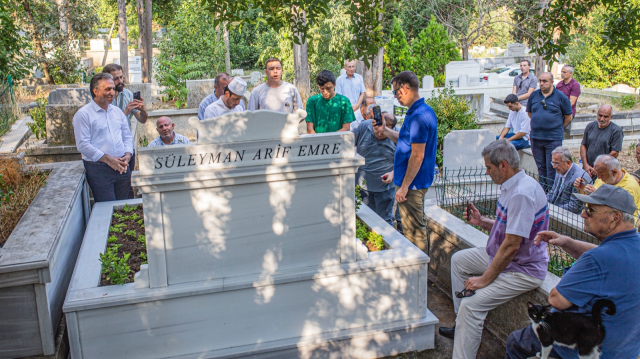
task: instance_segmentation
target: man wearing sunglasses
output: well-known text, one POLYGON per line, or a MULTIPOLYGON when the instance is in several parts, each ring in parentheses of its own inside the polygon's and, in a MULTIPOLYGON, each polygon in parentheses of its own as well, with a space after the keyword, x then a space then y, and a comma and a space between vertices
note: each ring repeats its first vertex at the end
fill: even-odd
POLYGON ((570 101, 564 94, 554 88, 552 73, 546 72, 539 75, 539 79, 540 89, 533 92, 529 98, 527 105, 526 111, 531 119, 531 131, 530 135, 531 143, 531 148, 537 167, 540 178, 540 183, 546 193, 552 188, 556 172, 552 165, 552 151, 556 148, 562 145, 564 127, 567 126, 572 119, 573 115, 570 101))
MULTIPOLYGON (((587 206, 581 216, 584 222, 584 231, 594 236, 601 243, 598 245, 567 237, 551 231, 540 231, 535 239, 536 245, 545 242, 557 246, 577 260, 571 268, 565 273, 556 287, 551 290, 548 300, 554 311, 576 312, 590 315, 595 302, 601 299, 611 300, 616 305, 616 313, 612 315, 602 314, 602 322, 606 335, 602 344, 600 358, 637 358, 640 353, 640 277, 640 236, 635 227, 635 216, 636 206, 630 194, 622 188, 605 184, 590 195, 573 194, 587 206)), ((511 333, 507 340, 505 359, 517 359, 535 357, 537 352, 541 352, 541 345, 531 325, 525 328, 511 333)), ((578 358, 577 348, 555 345, 550 354, 554 358, 578 358)))
POLYGON ((530 96, 537 86, 538 78, 530 72, 531 64, 529 60, 524 59, 520 63, 520 67, 521 73, 514 78, 512 94, 516 95, 520 103, 523 107, 526 107, 528 100, 530 96))

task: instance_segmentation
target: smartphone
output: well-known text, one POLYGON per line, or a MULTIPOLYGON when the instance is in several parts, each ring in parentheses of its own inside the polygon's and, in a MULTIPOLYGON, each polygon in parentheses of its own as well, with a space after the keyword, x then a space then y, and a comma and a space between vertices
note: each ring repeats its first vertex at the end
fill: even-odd
POLYGON ((137 91, 133 93, 133 99, 136 100, 141 100, 141 98, 140 91, 137 91))
POLYGON ((376 126, 382 126, 382 119, 381 108, 378 106, 374 106, 373 109, 374 119, 376 123, 376 126))

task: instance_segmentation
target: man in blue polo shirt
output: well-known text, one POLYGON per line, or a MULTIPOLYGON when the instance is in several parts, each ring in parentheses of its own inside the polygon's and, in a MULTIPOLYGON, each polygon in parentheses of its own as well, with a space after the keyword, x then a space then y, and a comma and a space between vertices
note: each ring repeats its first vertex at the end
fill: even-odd
MULTIPOLYGON (((640 353, 640 263, 640 236, 636 231, 634 214, 636 207, 632 196, 622 188, 604 184, 590 195, 573 194, 587 206, 581 215, 584 220, 584 231, 591 234, 601 242, 599 246, 586 242, 569 238, 550 231, 539 232, 534 242, 539 243, 543 241, 558 246, 577 260, 570 270, 565 273, 556 287, 551 290, 548 300, 555 310, 590 314, 594 303, 601 299, 609 299, 616 305, 616 314, 612 315, 602 314, 602 323, 607 333, 601 347, 601 359, 636 359, 640 353)), ((508 335, 505 359, 521 359, 533 357, 542 349, 531 325, 508 335)), ((554 345, 550 357, 566 359, 578 359, 577 349, 554 345)))
POLYGON ((537 166, 539 177, 539 181, 546 193, 552 188, 556 173, 552 165, 552 151, 556 148, 562 145, 563 135, 563 130, 573 118, 571 104, 568 98, 561 92, 555 89, 553 82, 553 77, 551 73, 545 72, 539 76, 540 89, 533 92, 529 98, 527 104, 526 111, 531 119, 531 131, 530 136, 532 153, 537 166))
POLYGON ((418 93, 419 83, 417 76, 412 71, 404 71, 392 78, 392 83, 394 96, 401 105, 409 108, 399 133, 384 126, 384 134, 397 143, 394 161, 394 171, 385 174, 385 183, 389 183, 393 180, 396 187, 396 199, 400 213, 405 237, 423 251, 427 251, 427 241, 426 224, 424 216, 424 196, 433 182, 436 155, 437 135, 437 120, 433 109, 425 103, 418 93))

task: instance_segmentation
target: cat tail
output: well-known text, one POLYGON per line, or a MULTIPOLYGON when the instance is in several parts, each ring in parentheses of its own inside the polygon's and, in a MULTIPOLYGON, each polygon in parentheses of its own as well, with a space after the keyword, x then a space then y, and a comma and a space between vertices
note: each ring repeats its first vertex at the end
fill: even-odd
POLYGON ((594 322, 599 326, 601 325, 602 321, 601 313, 603 308, 607 308, 608 309, 604 312, 608 315, 616 315, 616 307, 614 303, 610 300, 606 299, 597 300, 592 308, 592 314, 594 322))

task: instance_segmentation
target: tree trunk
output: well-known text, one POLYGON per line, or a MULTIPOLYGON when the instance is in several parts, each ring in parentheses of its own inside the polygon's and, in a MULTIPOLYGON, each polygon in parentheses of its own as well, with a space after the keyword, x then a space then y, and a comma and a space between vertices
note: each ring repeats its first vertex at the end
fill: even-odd
POLYGON ((68 28, 66 12, 66 1, 64 0, 55 0, 56 3, 58 7, 59 22, 60 30, 66 35, 64 36, 68 36, 68 28))
POLYGON ((105 49, 105 54, 104 54, 101 66, 103 67, 105 66, 109 48, 111 43, 111 40, 112 36, 116 21, 114 21, 111 26, 107 40, 106 46, 105 49))
POLYGON ((369 69, 365 67, 364 76, 364 80, 366 92, 366 96, 369 97, 380 96, 382 89, 382 81, 383 59, 384 48, 380 47, 377 54, 372 58, 369 69))
POLYGON ((127 32, 126 17, 126 0, 118 0, 118 33, 120 45, 120 64, 125 79, 128 83, 129 72, 128 63, 127 32))
MULTIPOLYGON (((292 35, 295 36, 299 39, 299 45, 294 42, 293 46, 294 68, 295 85, 298 89, 304 104, 310 96, 310 85, 307 41, 299 32, 292 35)), ((306 22, 306 14, 302 11, 303 22, 306 22)))
POLYGON ((37 36, 35 28, 35 23, 30 8, 29 0, 22 0, 22 4, 28 21, 28 25, 32 34, 32 40, 36 48, 37 55, 43 60, 40 64, 42 67, 45 78, 48 84, 55 85, 55 82, 52 77, 49 70, 41 40, 37 36))
POLYGON ((150 83, 152 82, 153 66, 153 46, 152 48, 153 43, 152 14, 152 5, 151 0, 145 0, 145 20, 147 52, 147 82, 150 83))
POLYGON ((139 45, 141 56, 141 60, 142 82, 144 83, 148 82, 148 67, 147 65, 148 53, 146 37, 146 33, 147 29, 145 17, 144 0, 136 0, 136 8, 138 21, 139 31, 139 45))
MULTIPOLYGON (((538 78, 543 71, 544 73, 545 62, 542 57, 542 56, 536 53, 535 60, 535 74, 538 78)), ((540 10, 538 14, 543 15, 544 8, 545 8, 548 3, 548 0, 540 0, 540 10)), ((543 29, 544 29, 542 21, 538 24, 538 29, 540 33, 543 29)), ((539 38, 535 40, 537 41, 539 46, 541 45, 540 40, 539 38)))
POLYGON ((462 57, 464 61, 468 61, 469 57, 469 45, 466 38, 464 36, 461 40, 462 56, 462 57))
POLYGON ((229 74, 231 74, 230 51, 229 38, 229 34, 227 26, 227 25, 226 21, 223 25, 223 35, 225 47, 225 71, 229 74))

